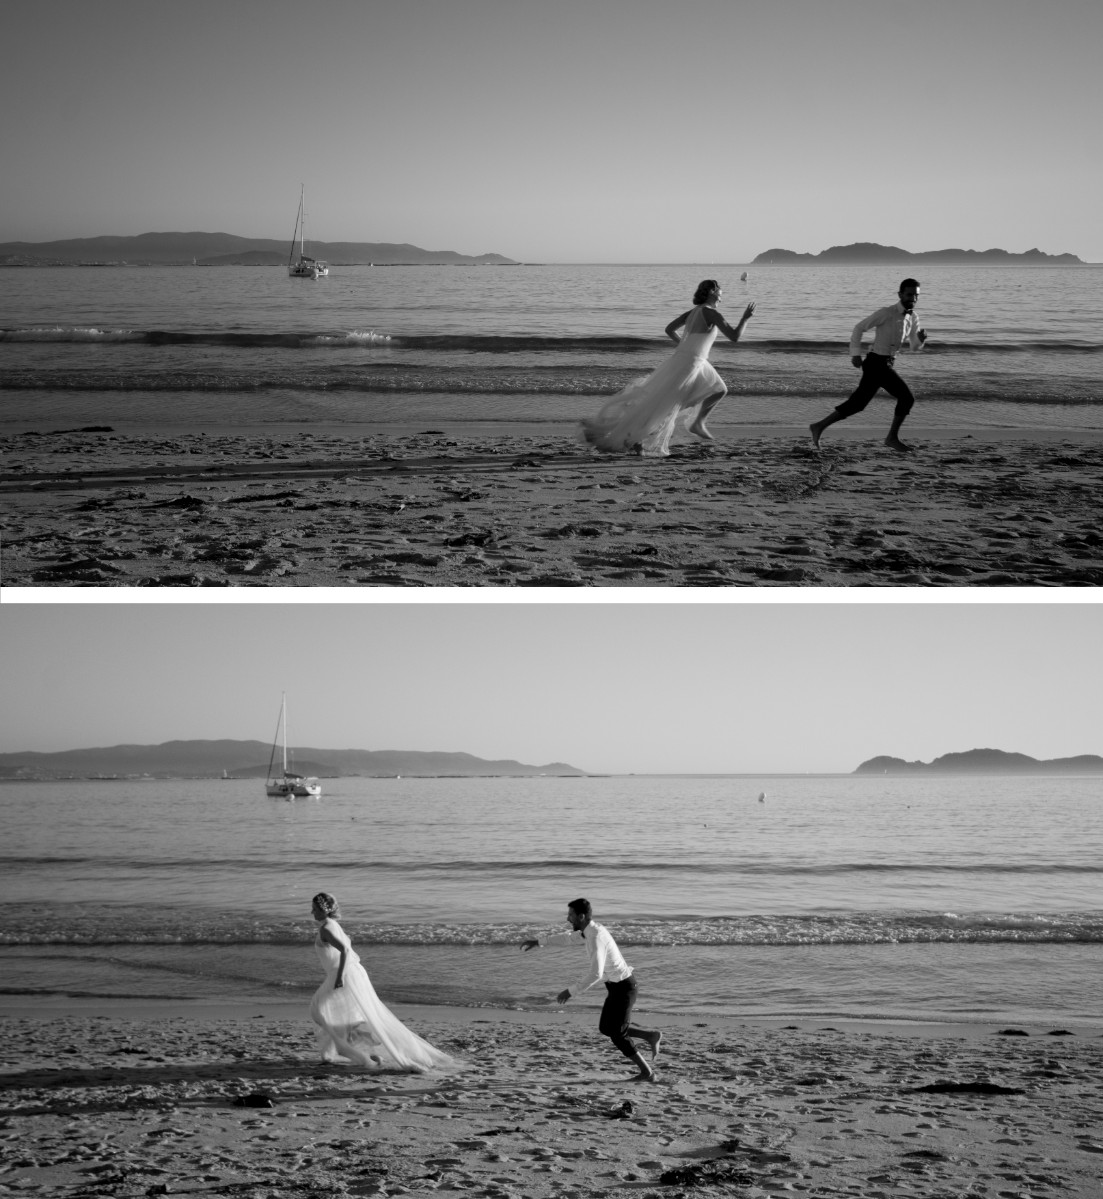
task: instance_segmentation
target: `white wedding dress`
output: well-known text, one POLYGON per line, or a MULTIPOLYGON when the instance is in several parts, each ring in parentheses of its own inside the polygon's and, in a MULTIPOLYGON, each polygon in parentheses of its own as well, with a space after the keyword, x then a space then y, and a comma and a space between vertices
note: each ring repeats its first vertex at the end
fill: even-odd
POLYGON ((692 424, 706 398, 717 393, 725 394, 727 389, 718 373, 707 359, 719 329, 706 323, 702 305, 692 310, 683 329, 681 340, 674 353, 648 376, 636 380, 606 402, 595 417, 582 420, 585 439, 599 450, 610 452, 637 452, 644 456, 668 456, 671 437, 681 417, 686 425, 692 424))
POLYGON ((334 987, 340 960, 338 950, 321 939, 321 924, 314 945, 327 976, 311 1001, 311 1016, 318 1028, 318 1043, 324 1061, 349 1061, 375 1069, 398 1069, 413 1072, 422 1072, 437 1067, 458 1067, 460 1063, 409 1030, 379 999, 367 973, 338 922, 331 918, 325 922, 329 931, 347 950, 342 988, 334 987))

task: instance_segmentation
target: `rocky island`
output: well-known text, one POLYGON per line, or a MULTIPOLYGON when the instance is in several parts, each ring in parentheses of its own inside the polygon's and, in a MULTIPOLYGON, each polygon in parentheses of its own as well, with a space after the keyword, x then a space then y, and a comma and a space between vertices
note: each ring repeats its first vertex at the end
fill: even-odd
POLYGON ((991 749, 975 749, 970 751, 945 754, 929 763, 918 761, 910 762, 892 756, 878 756, 864 762, 852 773, 861 775, 933 774, 996 774, 1103 775, 1103 757, 1095 755, 1081 755, 1065 758, 1038 760, 1023 754, 991 749))
MULTIPOLYGON (((288 242, 251 238, 221 233, 186 233, 150 233, 134 236, 107 236, 36 243, 16 242, 0 243, 0 267, 87 266, 220 266, 224 265, 287 266, 288 242)), ((516 261, 496 253, 465 255, 449 250, 427 250, 405 243, 322 242, 311 240, 310 254, 337 266, 360 265, 520 265, 516 261)))
MULTIPOLYGON (((264 778, 267 773, 271 746, 259 741, 221 740, 171 741, 152 746, 131 745, 52 752, 13 752, 0 754, 0 781, 24 781, 87 778, 264 778)), ((295 748, 294 765, 298 772, 319 777, 392 777, 396 775, 435 777, 528 777, 546 775, 583 776, 586 772, 564 763, 529 765, 511 760, 486 760, 461 752, 295 748)))
POLYGON ((999 266, 1068 266, 1085 265, 1078 256, 1068 253, 1049 255, 1035 248, 1022 253, 1013 253, 997 248, 980 251, 953 248, 915 253, 893 246, 862 242, 841 246, 833 246, 817 254, 803 253, 777 248, 765 251, 754 258, 752 265, 822 264, 827 265, 874 265, 896 263, 999 266))

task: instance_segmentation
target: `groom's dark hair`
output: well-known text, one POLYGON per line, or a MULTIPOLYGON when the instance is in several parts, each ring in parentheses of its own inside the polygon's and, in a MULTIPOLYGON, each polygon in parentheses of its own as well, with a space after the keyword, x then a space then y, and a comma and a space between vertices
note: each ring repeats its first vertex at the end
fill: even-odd
POLYGON ((579 898, 569 903, 568 907, 580 915, 587 917, 592 917, 592 908, 590 902, 584 898, 579 898))

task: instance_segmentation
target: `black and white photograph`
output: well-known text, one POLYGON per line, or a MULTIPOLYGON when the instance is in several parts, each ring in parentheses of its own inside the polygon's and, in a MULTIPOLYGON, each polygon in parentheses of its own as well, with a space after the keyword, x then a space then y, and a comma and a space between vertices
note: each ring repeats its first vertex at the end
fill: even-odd
POLYGON ((1103 1167, 1103 527, 1103 250, 1099 1, 617 0, 4 0, 0 112, 0 1198, 350 1199, 463 1193, 481 1199, 1101 1199, 1103 1167))
POLYGON ((0 469, 6 588, 729 587, 1094 587, 1100 585, 1099 481, 1102 476, 1103 159, 1095 152, 1103 93, 1097 61, 1103 22, 1098 0, 931 0, 920 8, 842 0, 544 0, 414 0, 393 6, 356 0, 191 0, 187 2, 6 0, 0 200, 0 469))
POLYGON ((825 604, 42 604, 5 607, 0 801, 6 844, 0 887, 2 1089, 11 1193, 286 1196, 463 1193, 492 1196, 1095 1194, 1100 1141, 1103 933, 1098 604, 825 604), (689 634, 674 646, 659 617, 689 634))

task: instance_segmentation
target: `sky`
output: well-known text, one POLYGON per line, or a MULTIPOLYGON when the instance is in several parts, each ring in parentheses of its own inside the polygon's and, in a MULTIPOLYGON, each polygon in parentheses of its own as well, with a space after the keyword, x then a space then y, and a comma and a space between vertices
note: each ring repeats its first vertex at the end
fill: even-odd
POLYGON ((1103 752, 1098 684, 1103 675, 1103 604, 1088 602, 1051 603, 726 602, 720 603, 56 603, 4 605, 0 633, 6 685, 0 689, 0 752, 44 751, 194 739, 272 740, 283 691, 287 691, 292 747, 457 751, 537 765, 558 761, 595 773, 723 773, 848 772, 879 753, 924 762, 948 752, 989 747, 1047 758, 1103 752))
POLYGON ((527 262, 741 263, 774 246, 816 253, 832 245, 868 240, 919 251, 952 247, 1073 254, 1103 262, 1099 114, 1103 109, 1103 4, 1095 0, 678 0, 310 0, 93 0, 3 0, 4 71, 0 73, 0 242, 194 230, 290 240, 302 182, 306 187, 310 239, 406 243, 469 254, 498 253, 527 262))

